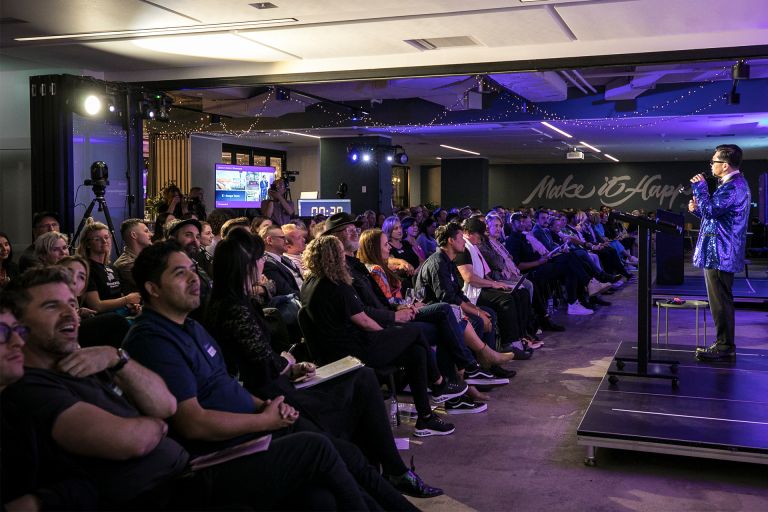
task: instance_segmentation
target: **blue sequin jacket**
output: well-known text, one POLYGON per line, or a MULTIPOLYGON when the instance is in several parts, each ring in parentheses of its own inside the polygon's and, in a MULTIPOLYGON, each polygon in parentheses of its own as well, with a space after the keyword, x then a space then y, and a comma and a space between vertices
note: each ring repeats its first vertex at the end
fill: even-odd
POLYGON ((751 198, 749 187, 743 175, 740 173, 718 187, 710 197, 706 182, 702 181, 692 184, 692 191, 697 203, 697 207, 693 214, 701 218, 701 225, 693 260, 693 266, 730 272, 741 272, 744 266, 747 230, 751 198))

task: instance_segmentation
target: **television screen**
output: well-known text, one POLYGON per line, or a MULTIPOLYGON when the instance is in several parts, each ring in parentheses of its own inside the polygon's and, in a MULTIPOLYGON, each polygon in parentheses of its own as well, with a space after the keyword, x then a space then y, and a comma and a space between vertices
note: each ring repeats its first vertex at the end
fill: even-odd
POLYGON ((215 208, 259 208, 264 200, 268 199, 268 190, 275 179, 275 167, 250 166, 231 164, 215 164, 215 208))

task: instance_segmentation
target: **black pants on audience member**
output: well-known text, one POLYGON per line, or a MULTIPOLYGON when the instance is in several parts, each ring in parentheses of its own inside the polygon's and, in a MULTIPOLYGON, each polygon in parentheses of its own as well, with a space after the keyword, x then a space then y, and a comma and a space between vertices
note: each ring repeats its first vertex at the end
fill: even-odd
POLYGON ((718 346, 729 350, 735 348, 735 309, 732 290, 734 279, 734 273, 722 271, 715 269, 704 269, 705 281, 710 310, 716 330, 716 342, 718 346))
POLYGON ((555 257, 532 270, 532 279, 534 282, 551 283, 558 280, 565 284, 568 304, 572 304, 578 300, 583 293, 583 289, 590 280, 578 259, 567 254, 563 254, 555 257))
POLYGON ((279 439, 273 439, 267 451, 243 457, 194 472, 166 485, 170 498, 170 508, 181 510, 209 508, 228 509, 234 506, 241 506, 253 510, 335 509, 342 510, 370 510, 370 503, 359 488, 343 460, 329 439, 316 433, 302 432, 279 439))
POLYGON ((441 376, 437 366, 434 353, 416 325, 405 324, 386 328, 380 331, 370 331, 365 333, 368 340, 364 353, 352 354, 360 359, 367 365, 374 368, 392 365, 404 367, 414 400, 414 404, 420 417, 428 417, 432 414, 427 390, 427 386, 437 381, 441 376))
POLYGON ((503 344, 519 340, 522 336, 526 334, 530 319, 530 296, 527 290, 521 289, 513 293, 491 288, 483 288, 477 300, 477 305, 491 308, 496 312, 500 337, 503 344))

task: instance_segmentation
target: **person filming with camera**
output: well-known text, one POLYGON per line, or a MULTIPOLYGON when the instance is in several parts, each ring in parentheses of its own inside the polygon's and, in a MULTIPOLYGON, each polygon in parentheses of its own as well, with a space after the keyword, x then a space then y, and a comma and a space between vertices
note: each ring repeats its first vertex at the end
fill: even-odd
POLYGON ((294 216, 295 210, 293 203, 286 198, 286 182, 284 178, 280 178, 275 180, 269 188, 268 193, 269 199, 263 202, 261 207, 263 216, 272 220, 275 225, 280 226, 290 223, 291 218, 294 216))

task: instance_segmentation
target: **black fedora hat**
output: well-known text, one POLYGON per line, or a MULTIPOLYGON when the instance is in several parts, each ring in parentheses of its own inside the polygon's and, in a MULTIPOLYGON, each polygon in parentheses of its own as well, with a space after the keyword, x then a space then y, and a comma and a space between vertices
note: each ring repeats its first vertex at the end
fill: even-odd
POLYGON ((167 231, 167 236, 172 237, 183 227, 187 225, 192 225, 197 227, 198 231, 202 231, 202 224, 198 220, 194 219, 184 219, 182 220, 175 220, 168 226, 167 231))
POLYGON ((350 214, 343 212, 339 212, 330 216, 325 222, 325 229, 321 235, 328 235, 340 228, 353 223, 357 227, 361 227, 362 222, 350 214))

